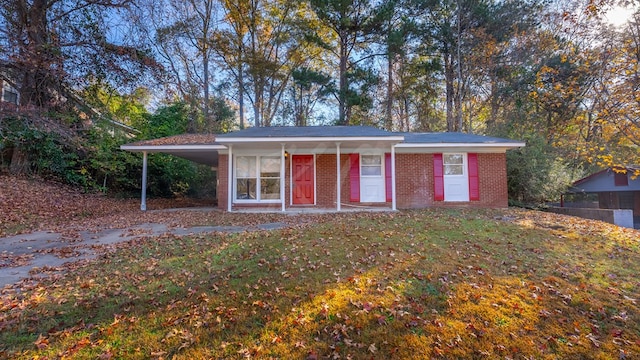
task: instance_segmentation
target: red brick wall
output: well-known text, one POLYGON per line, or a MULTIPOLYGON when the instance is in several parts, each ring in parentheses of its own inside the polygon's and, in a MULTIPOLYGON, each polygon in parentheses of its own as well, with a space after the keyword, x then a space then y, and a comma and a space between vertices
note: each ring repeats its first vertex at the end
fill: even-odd
POLYGON ((506 168, 506 154, 487 154, 479 153, 478 159, 480 194, 480 200, 460 203, 449 203, 442 201, 434 201, 433 164, 433 154, 396 154, 396 196, 398 208, 418 208, 432 206, 461 206, 484 207, 508 207, 508 202, 506 168))
POLYGON ((434 195, 433 172, 433 154, 396 154, 396 197, 397 207, 401 209, 406 208, 420 208, 429 206, 433 204, 434 195))
MULTIPOLYGON (((485 154, 479 153, 478 157, 480 196, 480 200, 461 203, 434 202, 433 165, 433 154, 396 154, 396 190, 397 208, 402 209, 435 206, 506 207, 508 203, 506 168, 506 154, 485 154)), ((316 203, 318 208, 336 208, 336 154, 316 154, 316 203)), ((218 170, 218 208, 227 209, 227 186, 228 174, 227 155, 220 155, 218 170)), ((341 154, 341 198, 343 204, 360 204, 350 202, 350 180, 349 176, 350 164, 349 154, 341 154)), ((290 208, 290 172, 291 156, 285 160, 285 207, 290 208)), ((388 206, 388 202, 379 205, 388 206)))
POLYGON ((335 208, 336 196, 336 154, 316 154, 316 202, 317 206, 323 208, 335 208))
POLYGON ((507 180, 506 157, 506 153, 478 153, 478 162, 480 193, 480 201, 472 203, 480 207, 508 207, 508 191, 507 180))

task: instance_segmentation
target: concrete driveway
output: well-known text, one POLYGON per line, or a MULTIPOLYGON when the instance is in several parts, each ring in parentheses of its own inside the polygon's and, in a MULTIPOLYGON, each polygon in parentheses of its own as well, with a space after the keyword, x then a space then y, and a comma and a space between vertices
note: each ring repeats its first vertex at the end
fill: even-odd
POLYGON ((183 228, 168 228, 165 224, 148 223, 125 229, 109 229, 98 232, 80 232, 80 237, 70 240, 60 233, 54 232, 37 232, 0 238, 0 288, 12 285, 24 279, 32 278, 36 280, 44 274, 64 272, 64 266, 74 262, 93 259, 111 248, 108 246, 142 237, 156 236, 168 233, 179 236, 215 232, 236 232, 258 230, 271 230, 283 228, 288 225, 281 223, 271 223, 248 227, 242 226, 203 226, 183 228))

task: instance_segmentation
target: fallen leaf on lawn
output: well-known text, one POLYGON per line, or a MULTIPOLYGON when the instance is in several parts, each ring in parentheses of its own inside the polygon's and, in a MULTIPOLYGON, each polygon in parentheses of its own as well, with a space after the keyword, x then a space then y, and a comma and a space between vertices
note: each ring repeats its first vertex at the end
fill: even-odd
POLYGON ((38 338, 34 343, 38 349, 44 349, 48 347, 49 346, 49 342, 47 338, 41 334, 38 337, 38 338))

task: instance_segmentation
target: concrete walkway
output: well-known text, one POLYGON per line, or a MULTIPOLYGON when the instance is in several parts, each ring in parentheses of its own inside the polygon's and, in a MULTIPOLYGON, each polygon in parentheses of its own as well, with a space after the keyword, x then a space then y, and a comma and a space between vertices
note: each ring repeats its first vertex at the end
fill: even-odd
POLYGON ((273 230, 286 227, 285 223, 271 223, 254 226, 203 226, 184 228, 168 228, 165 224, 149 223, 125 229, 108 229, 96 233, 84 231, 80 233, 80 238, 70 241, 64 238, 63 234, 54 232, 37 232, 8 237, 0 238, 0 288, 14 284, 26 278, 38 277, 41 270, 55 270, 59 272, 64 270, 63 265, 74 262, 93 259, 105 251, 106 246, 127 241, 138 238, 161 235, 167 233, 179 236, 216 232, 225 232, 230 233, 257 230, 273 230))

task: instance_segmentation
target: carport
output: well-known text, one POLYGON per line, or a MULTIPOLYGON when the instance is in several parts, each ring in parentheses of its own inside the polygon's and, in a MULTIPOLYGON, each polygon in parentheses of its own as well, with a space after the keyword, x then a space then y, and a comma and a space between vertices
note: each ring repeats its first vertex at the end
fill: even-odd
POLYGON ((137 142, 120 146, 121 150, 143 153, 142 176, 141 205, 140 209, 146 212, 147 169, 147 159, 149 153, 164 153, 179 157, 201 164, 209 166, 217 173, 218 165, 218 151, 227 149, 224 145, 216 143, 214 134, 182 134, 173 136, 137 142))

